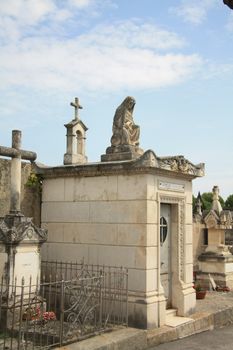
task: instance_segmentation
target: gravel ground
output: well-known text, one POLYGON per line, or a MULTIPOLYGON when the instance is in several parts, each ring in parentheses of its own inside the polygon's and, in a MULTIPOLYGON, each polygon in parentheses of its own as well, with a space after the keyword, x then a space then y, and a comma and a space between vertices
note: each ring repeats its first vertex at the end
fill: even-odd
POLYGON ((213 313, 227 308, 233 307, 233 291, 229 292, 207 292, 205 299, 201 300, 197 300, 196 308, 196 312, 209 312, 213 313))

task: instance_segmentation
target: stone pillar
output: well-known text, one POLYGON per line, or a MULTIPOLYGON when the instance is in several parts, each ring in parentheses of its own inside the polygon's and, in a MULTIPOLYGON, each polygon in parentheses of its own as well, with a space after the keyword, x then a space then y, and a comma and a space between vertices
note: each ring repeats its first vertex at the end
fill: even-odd
MULTIPOLYGON (((21 154, 19 151, 16 156, 12 157, 11 168, 11 192, 10 213, 12 214, 16 214, 20 213, 20 203, 21 181, 21 154)), ((15 150, 20 150, 21 146, 21 131, 17 130, 13 130, 12 133, 12 148, 17 149, 15 150)))

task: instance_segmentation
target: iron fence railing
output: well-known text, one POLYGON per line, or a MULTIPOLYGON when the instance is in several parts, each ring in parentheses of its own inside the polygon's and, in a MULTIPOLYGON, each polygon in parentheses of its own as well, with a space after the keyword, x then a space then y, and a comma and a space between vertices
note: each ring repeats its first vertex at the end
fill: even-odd
POLYGON ((11 285, 2 278, 0 286, 0 349, 26 349, 48 348, 52 346, 59 346, 86 338, 112 328, 118 325, 127 325, 128 319, 128 271, 122 268, 107 267, 95 265, 87 265, 83 263, 72 263, 42 262, 42 281, 33 286, 31 278, 29 285, 25 285, 23 278, 18 284, 17 280, 11 285))

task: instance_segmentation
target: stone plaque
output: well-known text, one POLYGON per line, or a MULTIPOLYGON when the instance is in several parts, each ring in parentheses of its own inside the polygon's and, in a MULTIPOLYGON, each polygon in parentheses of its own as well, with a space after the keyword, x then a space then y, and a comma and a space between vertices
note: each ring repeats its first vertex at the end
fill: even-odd
POLYGON ((185 191, 185 186, 182 184, 171 183, 169 182, 159 181, 159 189, 164 190, 170 191, 183 192, 185 191))

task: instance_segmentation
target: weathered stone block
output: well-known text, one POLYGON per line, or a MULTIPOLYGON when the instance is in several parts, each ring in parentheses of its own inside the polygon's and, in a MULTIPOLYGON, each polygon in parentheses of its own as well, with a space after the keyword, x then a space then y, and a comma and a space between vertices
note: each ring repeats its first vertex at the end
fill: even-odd
POLYGON ((74 190, 75 194, 74 199, 76 201, 112 201, 117 199, 117 176, 99 176, 95 177, 91 177, 75 178, 75 186, 74 190))
POLYGON ((133 223, 131 224, 140 223, 147 223, 147 218, 146 201, 106 201, 102 202, 90 202, 90 222, 97 223, 105 222, 108 223, 116 223, 114 224, 123 223, 133 223))
POLYGON ((42 222, 88 222, 89 220, 89 203, 81 202, 44 202, 42 205, 42 222))
POLYGON ((118 236, 117 243, 119 245, 124 245, 143 246, 147 246, 147 229, 148 225, 144 224, 126 224, 122 223, 117 225, 117 238, 118 236))
POLYGON ((123 176, 119 175, 118 178, 118 200, 133 200, 146 199, 147 193, 147 177, 143 175, 137 175, 123 176))
POLYGON ((42 198, 42 202, 57 202, 64 201, 65 197, 64 192, 64 185, 65 181, 64 178, 58 178, 54 179, 51 179, 53 180, 48 179, 43 183, 42 198))

